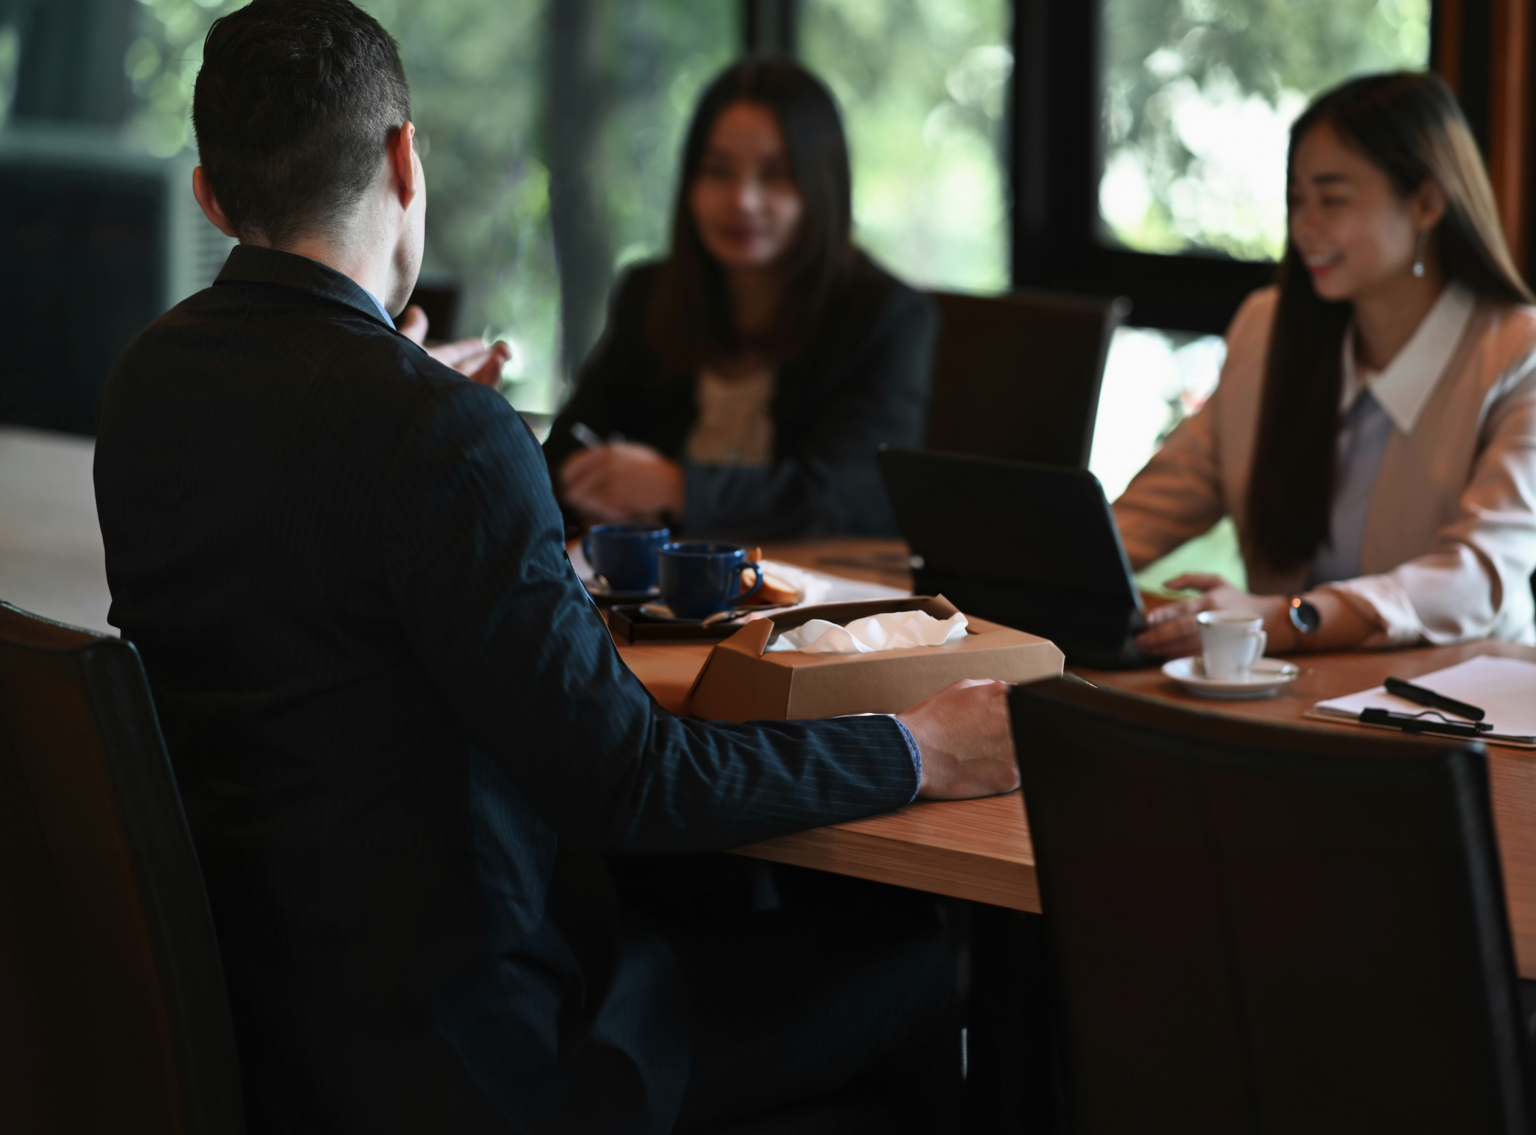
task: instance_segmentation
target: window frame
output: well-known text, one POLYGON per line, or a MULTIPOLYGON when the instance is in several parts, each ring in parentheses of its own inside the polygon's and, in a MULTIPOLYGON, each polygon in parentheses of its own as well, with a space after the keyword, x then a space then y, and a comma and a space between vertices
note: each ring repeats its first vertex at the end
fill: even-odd
MULTIPOLYGON (((1222 334, 1245 295, 1273 281, 1276 265, 1270 261, 1247 261, 1206 253, 1151 254, 1115 247, 1103 241, 1097 207, 1103 148, 1099 120, 1102 96, 1101 3, 1095 0, 1015 0, 1015 75, 1025 79, 1015 84, 1011 182, 1014 193, 1013 285, 1126 296, 1133 305, 1128 324, 1199 333, 1222 334)), ((1435 67, 1441 5, 1446 0, 1431 0, 1431 68, 1435 67)), ((1464 8, 1486 7, 1492 0, 1458 0, 1464 8)))
MULTIPOLYGON (((1203 333, 1222 333, 1246 294, 1273 281, 1274 262, 1243 261, 1206 253, 1154 254, 1116 248, 1103 242, 1096 205, 1101 167, 1101 3, 1096 0, 1012 0, 1014 68, 1008 104, 1006 178, 1010 195, 1011 285, 1127 297, 1132 303, 1130 325, 1203 333)), ((1531 199, 1536 180, 1536 82, 1529 74, 1536 55, 1536 15, 1528 10, 1530 0, 1431 0, 1430 68, 1443 76, 1456 92, 1489 167, 1516 263, 1523 269, 1536 265, 1536 224, 1531 199)), ((793 55, 802 0, 740 0, 743 52, 793 55)))

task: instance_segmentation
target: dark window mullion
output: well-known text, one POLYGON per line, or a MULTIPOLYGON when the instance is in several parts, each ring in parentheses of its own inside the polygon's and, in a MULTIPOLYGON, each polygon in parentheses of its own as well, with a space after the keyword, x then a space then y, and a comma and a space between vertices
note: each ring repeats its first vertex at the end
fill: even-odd
POLYGON ((776 55, 794 57, 797 53, 797 37, 800 0, 742 0, 743 50, 746 55, 776 55))

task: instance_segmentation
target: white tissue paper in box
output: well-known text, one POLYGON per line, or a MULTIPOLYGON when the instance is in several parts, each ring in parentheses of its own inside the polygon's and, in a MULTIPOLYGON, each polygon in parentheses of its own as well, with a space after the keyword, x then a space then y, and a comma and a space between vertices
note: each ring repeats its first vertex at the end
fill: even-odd
POLYGON ((801 626, 784 632, 766 648, 767 652, 796 650, 808 653, 854 654, 926 646, 939 646, 961 640, 966 636, 967 618, 958 612, 942 622, 922 610, 879 614, 857 619, 844 626, 820 619, 811 619, 801 626))

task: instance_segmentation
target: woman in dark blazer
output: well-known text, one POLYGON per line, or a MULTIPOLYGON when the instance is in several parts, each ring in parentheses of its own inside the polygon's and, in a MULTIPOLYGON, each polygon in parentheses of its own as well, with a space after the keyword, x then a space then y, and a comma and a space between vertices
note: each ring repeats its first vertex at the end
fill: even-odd
POLYGON ((574 394, 553 425, 545 450, 557 492, 568 511, 592 522, 664 518, 688 533, 756 541, 838 533, 887 534, 895 530, 874 457, 882 444, 918 445, 923 438, 937 316, 927 300, 885 272, 852 245, 848 151, 831 96, 818 80, 791 62, 748 61, 729 68, 707 89, 688 133, 670 258, 632 270, 617 285, 605 334, 582 368, 574 394))

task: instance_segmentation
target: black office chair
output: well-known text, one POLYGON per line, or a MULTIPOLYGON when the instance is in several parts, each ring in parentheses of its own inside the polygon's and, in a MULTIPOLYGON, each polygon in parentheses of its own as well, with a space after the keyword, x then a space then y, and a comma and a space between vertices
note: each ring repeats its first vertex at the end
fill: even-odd
POLYGON ((949 452, 1087 468, 1105 362, 1112 335, 1130 310, 1129 300, 1079 297, 1053 293, 1020 291, 996 297, 931 292, 942 319, 935 360, 925 448, 949 452))
POLYGON ((1533 1116, 1532 1089, 1484 758, 1479 746, 1277 726, 1208 714, 1058 679, 1013 691, 1013 724, 1059 998, 1070 1130, 1086 1133, 1136 1133, 1529 1132, 1533 1116))
POLYGON ((130 644, 41 619, 0 602, 0 1127, 0 1131, 64 1133, 113 1131, 228 1135, 243 1130, 238 1069, 219 957, 202 881, 138 654, 130 644))

